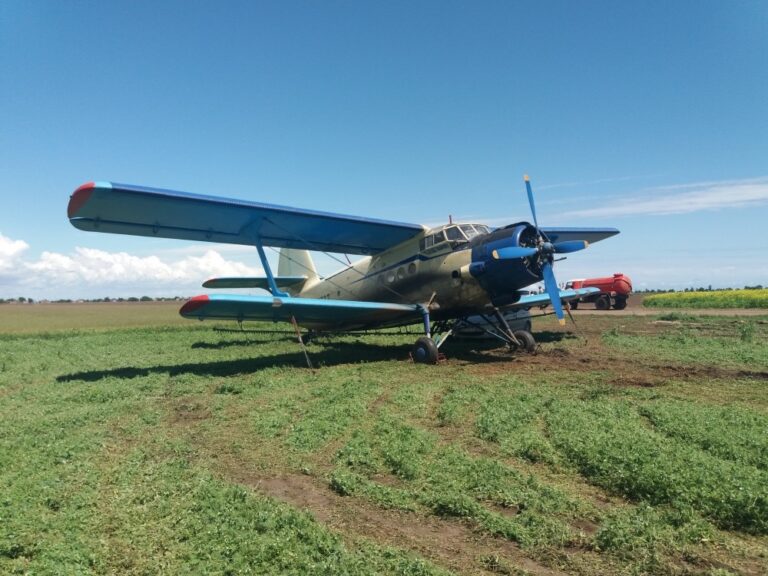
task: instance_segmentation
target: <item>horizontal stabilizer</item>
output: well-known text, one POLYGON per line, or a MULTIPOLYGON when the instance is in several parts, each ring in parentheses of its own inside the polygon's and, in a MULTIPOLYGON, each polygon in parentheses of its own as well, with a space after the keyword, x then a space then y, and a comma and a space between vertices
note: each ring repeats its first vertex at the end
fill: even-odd
MULTIPOLYGON (((223 277, 221 278, 212 278, 203 283, 203 287, 214 289, 256 288, 269 290, 268 278, 264 277, 223 277)), ((300 290, 301 286, 306 282, 307 276, 279 276, 274 278, 278 288, 300 290)))
POLYGON ((290 322, 294 317, 298 324, 305 327, 329 331, 363 329, 371 327, 395 326, 413 323, 421 318, 421 306, 388 303, 287 297, 231 295, 216 295, 197 296, 186 302, 180 310, 180 314, 185 318, 248 320, 283 322, 290 322))

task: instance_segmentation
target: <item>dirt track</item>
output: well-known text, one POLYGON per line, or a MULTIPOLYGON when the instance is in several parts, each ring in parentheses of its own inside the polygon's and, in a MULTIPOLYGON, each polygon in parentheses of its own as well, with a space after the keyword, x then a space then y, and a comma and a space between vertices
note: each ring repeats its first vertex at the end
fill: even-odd
POLYGON ((749 309, 737 308, 731 309, 701 308, 647 308, 643 306, 644 294, 637 294, 630 297, 624 310, 617 310, 613 309, 606 311, 599 311, 594 308, 594 304, 588 303, 581 303, 578 310, 573 311, 574 315, 592 314, 618 316, 651 316, 674 313, 703 316, 764 316, 768 315, 768 310, 764 309, 749 309))

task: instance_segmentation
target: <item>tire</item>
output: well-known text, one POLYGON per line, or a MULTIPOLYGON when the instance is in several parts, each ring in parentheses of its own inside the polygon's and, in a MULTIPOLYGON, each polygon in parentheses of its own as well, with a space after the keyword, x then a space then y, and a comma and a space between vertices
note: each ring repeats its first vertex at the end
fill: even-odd
POLYGON ((627 299, 625 298, 616 298, 614 304, 614 308, 617 310, 622 310, 626 308, 627 303, 627 299))
POLYGON ((434 341, 430 338, 426 336, 418 338, 412 349, 412 355, 414 362, 419 363, 432 364, 436 364, 438 360, 438 349, 434 341))
POLYGON ((595 302, 595 308, 602 311, 610 309, 610 297, 603 295, 598 298, 595 302))
POLYGON ((536 344, 535 340, 533 336, 529 331, 525 330, 518 330, 513 333, 516 338, 522 345, 522 350, 528 353, 534 352, 536 348, 536 344))
POLYGON ((576 310, 578 308, 579 302, 578 300, 574 300, 570 302, 570 306, 572 310, 576 310))

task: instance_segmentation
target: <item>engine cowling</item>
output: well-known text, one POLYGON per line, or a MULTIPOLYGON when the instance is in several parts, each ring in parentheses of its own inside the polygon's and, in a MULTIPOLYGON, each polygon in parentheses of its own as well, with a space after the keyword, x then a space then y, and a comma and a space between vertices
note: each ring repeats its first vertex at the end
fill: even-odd
POLYGON ((492 255, 494 250, 509 247, 536 247, 537 229, 528 222, 520 222, 496 230, 475 240, 472 246, 472 261, 469 267, 470 274, 475 277, 481 286, 488 293, 493 306, 503 306, 514 303, 520 298, 519 289, 542 280, 542 273, 538 258, 534 257, 505 260, 495 259, 492 255))

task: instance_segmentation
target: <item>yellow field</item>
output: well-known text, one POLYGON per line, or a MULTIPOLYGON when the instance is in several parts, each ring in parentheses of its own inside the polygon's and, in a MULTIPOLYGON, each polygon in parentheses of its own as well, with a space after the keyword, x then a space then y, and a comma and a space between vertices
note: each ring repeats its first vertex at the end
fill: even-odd
POLYGON ((768 308, 768 289, 744 289, 740 290, 705 291, 668 293, 649 295, 645 297, 643 304, 649 307, 678 308, 768 308))

